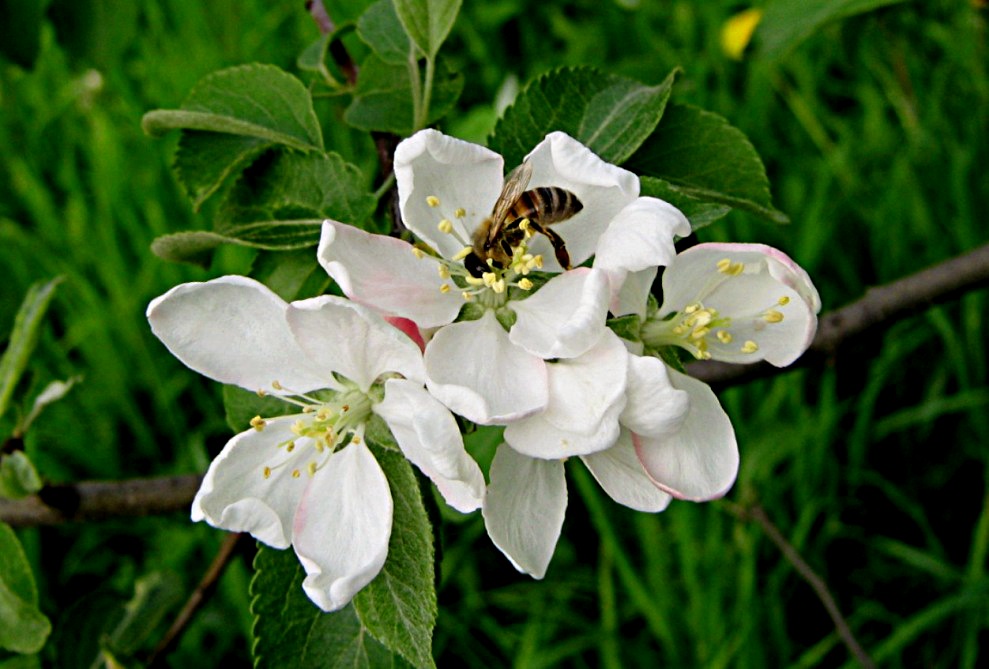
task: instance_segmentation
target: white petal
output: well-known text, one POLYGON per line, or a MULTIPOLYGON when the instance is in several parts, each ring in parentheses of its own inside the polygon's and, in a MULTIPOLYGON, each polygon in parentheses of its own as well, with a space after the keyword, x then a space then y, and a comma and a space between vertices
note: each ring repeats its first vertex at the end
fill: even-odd
POLYGON ((420 385, 406 380, 393 379, 386 382, 384 400, 374 406, 374 411, 384 419, 406 457, 433 481, 449 505, 466 514, 481 507, 485 491, 485 481, 479 466, 466 452, 460 431, 450 411, 430 395, 420 385))
POLYGON ((504 169, 502 157, 483 147, 447 136, 435 130, 427 129, 419 132, 399 144, 395 151, 394 166, 403 221, 408 228, 438 251, 443 257, 450 258, 471 242, 473 231, 490 215, 502 188, 504 169), (444 219, 449 220, 460 239, 452 235, 439 232, 437 226, 444 219), (437 206, 430 206, 426 198, 436 198, 437 206), (464 217, 457 217, 458 209, 464 209, 464 217))
POLYGON ((373 456, 364 444, 351 444, 330 457, 327 463, 311 479, 295 518, 294 548, 307 574, 302 586, 310 599, 325 611, 334 611, 346 605, 358 591, 375 578, 385 562, 391 530, 393 503, 387 480, 373 456))
POLYGON ((663 511, 673 498, 657 486, 649 477, 638 459, 629 433, 623 430, 618 442, 612 448, 581 457, 583 461, 600 485, 614 501, 636 510, 647 512, 656 512, 663 511))
POLYGON ((262 431, 250 429, 233 437, 211 464, 192 505, 192 521, 206 520, 210 525, 235 532, 247 532, 260 541, 276 548, 286 548, 292 540, 293 518, 307 484, 306 477, 293 478, 293 470, 304 471, 312 452, 307 439, 299 439, 296 447, 291 454, 278 445, 296 437, 290 428, 299 415, 271 418, 262 431), (265 477, 265 467, 270 468, 270 476, 265 477))
POLYGON ((275 380, 298 392, 333 386, 330 370, 318 369, 295 342, 285 317, 288 304, 261 283, 242 276, 226 276, 203 283, 188 283, 177 286, 150 303, 147 314, 152 330, 171 352, 188 367, 214 380, 252 390, 269 389, 275 380))
POLYGON ((748 244, 701 244, 679 254, 663 275, 664 303, 659 315, 681 310, 691 302, 702 301, 705 307, 717 309, 722 316, 730 317, 732 339, 727 345, 712 337, 708 337, 709 351, 712 358, 729 362, 749 363, 764 359, 776 366, 786 366, 798 358, 812 342, 817 325, 816 313, 820 306, 819 298, 807 275, 780 251, 762 245, 748 244), (744 272, 734 277, 717 272, 717 263, 726 259, 733 263, 741 262, 746 266, 744 272), (781 313, 784 319, 779 322, 768 322, 764 315, 769 310, 781 313), (754 342, 758 348, 755 352, 743 352, 742 347, 748 342, 754 342))
POLYGON ((605 330, 608 306, 608 279, 604 272, 586 268, 578 268, 554 277, 534 294, 524 300, 512 302, 511 306, 517 315, 517 320, 509 334, 510 341, 531 353, 545 359, 575 357, 585 352, 598 341, 605 330))
POLYGON ((287 318, 296 340, 312 359, 344 376, 358 385, 362 391, 367 391, 378 376, 385 373, 397 373, 420 383, 424 382, 424 368, 419 348, 410 338, 369 310, 344 298, 326 295, 292 303, 288 311, 287 318))
POLYGON ((610 224, 598 243, 593 266, 608 273, 611 289, 610 311, 616 315, 635 313, 644 317, 647 298, 658 267, 667 265, 675 258, 674 238, 690 235, 690 224, 682 213, 670 204, 656 198, 640 197, 625 208, 610 224))
POLYGON ((729 419, 713 392, 706 384, 673 370, 669 371, 673 385, 687 392, 691 398, 689 412, 680 430, 672 435, 657 437, 633 437, 638 457, 647 473, 661 488, 677 498, 700 501, 721 497, 729 490, 737 475, 739 458, 734 432, 729 419))
POLYGON ((563 462, 528 458, 503 444, 497 449, 490 471, 490 483, 482 512, 489 537, 518 570, 539 579, 543 578, 560 535, 567 505, 567 492, 563 462))
POLYGON ((549 403, 543 412, 507 425, 504 435, 505 440, 521 453, 537 458, 554 459, 586 454, 608 448, 615 443, 619 432, 618 421, 626 402, 627 359, 629 355, 620 339, 609 331, 605 331, 598 344, 584 355, 547 364, 549 384, 549 403))
POLYGON ((675 432, 681 427, 689 409, 689 396, 685 391, 674 388, 670 380, 667 365, 657 358, 649 356, 629 355, 629 370, 627 396, 628 401, 621 417, 622 424, 637 434, 648 437, 659 436, 675 432))
POLYGON ((320 263, 349 298, 386 314, 408 318, 421 327, 434 327, 452 322, 464 303, 457 290, 442 294, 440 287, 443 283, 438 274, 438 261, 431 256, 416 257, 410 244, 387 236, 371 234, 349 225, 328 220, 323 225, 317 256, 320 263))
POLYGON ((432 394, 450 409, 471 421, 484 425, 508 423, 542 410, 548 401, 547 377, 544 361, 512 343, 492 312, 488 311, 480 320, 458 322, 440 329, 427 344, 425 355, 427 386, 432 394))
MULTIPOLYGON (((639 194, 639 179, 633 173, 605 162, 578 141, 561 132, 555 132, 548 135, 526 158, 533 170, 529 188, 549 186, 561 187, 574 193, 583 205, 583 209, 571 219, 554 225, 554 230, 564 239, 573 265, 578 265, 594 254, 599 238, 608 225, 623 208, 635 200, 639 194)), ((549 271, 561 271, 549 243, 542 235, 533 238, 535 251, 543 254, 549 271)))

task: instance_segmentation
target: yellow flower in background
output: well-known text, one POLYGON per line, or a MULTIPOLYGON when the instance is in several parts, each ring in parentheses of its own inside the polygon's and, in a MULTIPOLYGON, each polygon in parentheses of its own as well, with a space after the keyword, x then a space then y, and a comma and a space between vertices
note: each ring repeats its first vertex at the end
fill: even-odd
POLYGON ((736 14, 726 21, 722 28, 720 37, 722 50, 730 58, 741 61, 744 50, 750 41, 755 30, 762 17, 762 10, 758 8, 751 8, 736 14))

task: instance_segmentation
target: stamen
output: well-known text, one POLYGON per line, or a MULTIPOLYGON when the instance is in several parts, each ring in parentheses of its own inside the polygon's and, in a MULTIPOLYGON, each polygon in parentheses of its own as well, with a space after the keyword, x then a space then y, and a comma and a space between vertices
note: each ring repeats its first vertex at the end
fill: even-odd
POLYGON ((426 202, 428 206, 434 208, 439 206, 440 202, 439 198, 434 195, 431 195, 426 197, 426 202))
POLYGON ((533 257, 533 261, 535 265, 538 269, 542 269, 543 267, 543 256, 540 254, 533 257))
POLYGON ((442 284, 439 289, 442 294, 446 294, 450 292, 451 288, 449 284, 442 284))
POLYGON ((778 305, 783 306, 787 305, 790 301, 790 298, 787 296, 782 296, 777 301, 778 305))
POLYGON ((437 267, 438 274, 440 278, 445 280, 450 278, 451 274, 449 269, 446 265, 438 264, 437 267))
POLYGON ((749 340, 743 344, 741 348, 741 352, 748 354, 755 353, 759 348, 756 342, 749 340))
POLYGON ((461 294, 463 299, 468 302, 472 300, 473 296, 470 292, 464 291, 461 294))
POLYGON ((460 261, 464 259, 473 252, 473 248, 470 246, 464 246, 458 253, 453 256, 453 261, 460 261))
POLYGON ((425 255, 423 251, 422 250, 418 248, 413 246, 412 248, 412 252, 414 256, 418 259, 422 259, 425 255))
POLYGON ((784 314, 778 311, 774 310, 768 310, 763 314, 764 319, 769 323, 778 323, 784 320, 784 314))
POLYGON ((448 219, 442 219, 438 224, 438 230, 446 234, 450 234, 453 230, 453 226, 452 222, 448 219))
POLYGON ((463 219, 466 215, 466 212, 464 208, 460 207, 455 210, 454 215, 457 218, 463 219))
POLYGON ((522 278, 518 283, 519 288, 523 290, 528 291, 532 289, 534 285, 532 281, 526 278, 522 278))
POLYGON ((295 442, 293 441, 288 441, 286 444, 286 451, 289 453, 293 452, 295 448, 295 442))
POLYGON ((299 478, 301 474, 299 470, 297 469, 296 469, 292 471, 292 477, 295 478, 299 478))
POLYGON ((278 380, 274 380, 271 384, 272 388, 276 390, 281 390, 285 389, 283 387, 278 380))
POLYGON ((732 342, 733 337, 731 333, 725 330, 719 330, 716 332, 716 336, 719 341, 724 344, 728 344, 732 342))
POLYGON ((307 467, 307 471, 310 477, 314 476, 317 470, 317 464, 315 461, 311 461, 307 467))
POLYGON ((271 475, 272 471, 270 467, 266 465, 263 469, 263 475, 265 479, 269 479, 271 475))
POLYGON ((251 419, 250 424, 256 431, 261 432, 266 425, 266 421, 259 415, 258 415, 251 419))
POLYGON ((468 275, 463 278, 470 285, 479 287, 485 285, 485 283, 483 279, 471 276, 472 275, 468 275))
POLYGON ((260 397, 264 398, 267 394, 267 393, 264 389, 260 388, 256 390, 256 394, 260 397))

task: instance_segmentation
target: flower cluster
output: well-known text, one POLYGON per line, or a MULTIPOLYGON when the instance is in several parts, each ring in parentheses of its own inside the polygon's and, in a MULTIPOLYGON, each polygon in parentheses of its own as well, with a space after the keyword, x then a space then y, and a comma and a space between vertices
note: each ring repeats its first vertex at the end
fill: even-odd
POLYGON ((193 505, 192 517, 232 531, 245 531, 274 548, 292 546, 307 573, 303 588, 323 610, 338 610, 375 577, 385 561, 392 520, 390 485, 365 441, 372 421, 383 420, 402 453, 432 481, 449 505, 463 513, 481 509, 490 538, 520 571, 542 578, 558 541, 567 502, 564 461, 578 456, 614 501, 649 513, 663 510, 673 498, 705 501, 726 493, 738 470, 738 451, 730 421, 710 388, 664 362, 675 347, 701 359, 790 365, 807 347, 815 332, 819 298, 806 273, 781 252, 761 245, 703 243, 677 254, 673 241, 691 234, 689 221, 666 201, 640 196, 637 176, 606 162, 564 133, 552 133, 532 151, 506 185, 501 155, 426 129, 399 144, 394 161, 401 215, 415 242, 371 234, 341 222, 325 220, 316 258, 345 294, 287 303, 252 278, 230 277, 176 287, 148 306, 152 330, 184 364, 208 377, 282 400, 295 409, 293 415, 257 418, 214 459, 193 505), (504 438, 485 477, 464 446, 454 413, 475 424, 504 426, 504 438), (635 336, 609 326, 609 315, 635 321, 635 336), (650 293, 661 266, 663 303, 657 306, 650 293))

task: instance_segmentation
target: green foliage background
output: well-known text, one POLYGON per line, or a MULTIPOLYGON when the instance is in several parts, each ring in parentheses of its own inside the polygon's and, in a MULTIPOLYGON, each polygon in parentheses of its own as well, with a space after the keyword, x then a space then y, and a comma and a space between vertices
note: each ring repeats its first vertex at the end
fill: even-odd
MULTIPOLYGON (((208 226, 211 203, 195 214, 170 169, 177 137, 152 140, 141 133, 140 116, 152 108, 177 108, 198 79, 219 68, 257 61, 295 71, 296 56, 319 34, 299 2, 54 0, 47 8, 33 70, 0 64, 0 263, 5 275, 0 297, 0 334, 9 332, 21 298, 33 282, 63 275, 22 392, 79 374, 85 379, 31 427, 25 446, 45 480, 59 482, 201 472, 229 436, 219 387, 182 368, 151 335, 143 315, 147 302, 176 283, 248 270, 254 251, 223 246, 207 269, 166 263, 148 251, 155 236, 208 226)), ((780 57, 758 54, 758 41, 743 62, 730 61, 719 50, 718 31, 741 4, 729 1, 467 1, 441 53, 467 84, 441 129, 470 140, 484 141, 513 87, 561 65, 590 65, 655 86, 676 66, 684 68, 672 99, 718 112, 747 134, 767 165, 776 205, 793 223, 779 227, 738 211, 698 234, 704 240, 758 241, 781 247, 811 272, 828 311, 868 290, 986 242, 989 216, 989 79, 986 75, 986 10, 977 2, 904 2, 824 26, 780 57)), ((827 583, 859 640, 881 666, 975 666, 989 635, 989 481, 986 295, 977 292, 848 344, 825 366, 721 392, 736 427, 742 455, 741 475, 728 501, 759 504, 827 583)), ((574 462, 564 536, 544 582, 519 575, 486 539, 479 513, 466 519, 433 507, 438 536, 440 612, 433 647, 439 666, 841 666, 850 661, 819 601, 756 525, 737 519, 726 504, 675 503, 660 516, 640 515, 609 502, 574 462)), ((162 617, 149 620, 143 647, 116 649, 139 656, 153 646, 218 549, 223 534, 179 515, 18 531, 37 580, 41 607, 55 628, 42 660, 56 666, 89 667, 123 615, 119 606, 154 580, 162 617)), ((249 555, 233 561, 214 595, 168 660, 173 667, 250 661, 249 555)), ((345 101, 320 100, 324 144, 358 166, 369 185, 377 167, 371 140, 341 123, 345 101)), ((327 2, 337 22, 357 19, 361 2, 327 2)), ((480 459, 494 444, 474 443, 480 459)))

